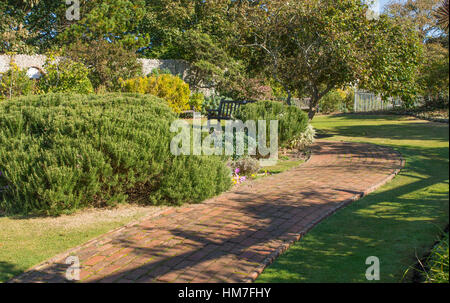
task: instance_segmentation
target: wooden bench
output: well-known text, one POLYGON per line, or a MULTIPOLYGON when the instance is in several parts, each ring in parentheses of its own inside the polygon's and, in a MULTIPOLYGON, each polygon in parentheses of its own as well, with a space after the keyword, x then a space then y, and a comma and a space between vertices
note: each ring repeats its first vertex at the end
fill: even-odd
POLYGON ((227 100, 223 99, 220 101, 219 108, 217 109, 213 109, 207 110, 208 114, 207 113, 208 120, 218 120, 219 122, 222 120, 229 120, 233 119, 233 114, 235 114, 241 106, 247 104, 256 102, 254 101, 239 101, 227 100))

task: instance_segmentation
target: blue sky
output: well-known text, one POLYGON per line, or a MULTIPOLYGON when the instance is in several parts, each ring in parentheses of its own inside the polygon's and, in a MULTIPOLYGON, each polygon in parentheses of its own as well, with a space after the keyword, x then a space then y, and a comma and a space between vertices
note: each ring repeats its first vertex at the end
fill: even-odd
POLYGON ((379 5, 381 9, 387 4, 391 1, 389 0, 379 0, 379 5))

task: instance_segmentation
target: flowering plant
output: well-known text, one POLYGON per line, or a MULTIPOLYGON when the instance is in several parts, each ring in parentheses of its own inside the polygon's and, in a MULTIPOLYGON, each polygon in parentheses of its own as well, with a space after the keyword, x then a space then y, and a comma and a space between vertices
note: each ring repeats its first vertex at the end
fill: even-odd
POLYGON ((237 185, 242 183, 246 181, 247 180, 246 176, 239 176, 240 170, 239 168, 236 168, 232 177, 232 181, 234 185, 237 185))

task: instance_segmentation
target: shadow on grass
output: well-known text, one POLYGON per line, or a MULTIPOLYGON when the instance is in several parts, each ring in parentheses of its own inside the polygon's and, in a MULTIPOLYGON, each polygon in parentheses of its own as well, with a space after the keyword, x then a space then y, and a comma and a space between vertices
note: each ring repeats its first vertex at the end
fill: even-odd
POLYGON ((20 274, 20 273, 24 271, 20 269, 15 265, 11 263, 3 261, 0 261, 0 283, 3 282, 4 282, 10 279, 16 275, 20 274))
POLYGON ((425 189, 437 183, 449 183, 441 178, 428 177, 385 191, 380 191, 357 202, 321 223, 310 233, 265 271, 257 282, 265 282, 279 283, 288 282, 366 282, 365 274, 367 267, 365 260, 370 256, 377 256, 381 263, 381 282, 400 282, 405 271, 417 262, 416 255, 420 258, 430 247, 426 244, 434 241, 434 235, 439 234, 448 222, 448 192, 436 192, 431 195, 423 196, 407 197, 413 192, 425 189))
POLYGON ((372 139, 375 138, 397 140, 421 140, 445 142, 448 141, 448 125, 436 126, 437 125, 432 125, 429 123, 407 123, 406 125, 396 124, 368 125, 363 125, 337 126, 330 130, 322 130, 318 133, 326 133, 330 138, 330 135, 338 135, 342 136, 366 138, 372 139), (431 127, 437 130, 441 127, 440 131, 424 131, 424 129, 431 127), (444 136, 446 132, 447 136, 444 136))

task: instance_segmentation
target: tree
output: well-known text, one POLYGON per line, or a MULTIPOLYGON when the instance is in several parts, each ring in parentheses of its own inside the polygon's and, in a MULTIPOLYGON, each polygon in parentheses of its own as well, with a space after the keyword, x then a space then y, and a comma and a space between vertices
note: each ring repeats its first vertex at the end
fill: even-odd
POLYGON ((59 35, 58 40, 62 45, 75 40, 81 40, 87 42, 102 40, 119 44, 125 48, 137 50, 139 48, 148 45, 150 37, 137 31, 137 26, 144 17, 146 12, 144 0, 104 0, 99 3, 95 1, 86 1, 84 9, 88 11, 81 15, 81 20, 73 23, 59 35))
POLYGON ((389 16, 396 19, 409 27, 414 28, 418 31, 420 38, 424 41, 427 39, 436 35, 438 30, 437 26, 437 20, 434 15, 435 14, 434 10, 439 4, 441 0, 410 0, 402 1, 396 0, 387 7, 387 12, 389 16))
POLYGON ((401 98, 405 107, 413 106, 414 100, 420 91, 418 80, 420 73, 420 63, 423 58, 423 47, 417 32, 412 28, 405 24, 397 23, 392 19, 386 16, 382 16, 377 22, 371 24, 367 33, 367 51, 370 51, 370 55, 366 58, 365 69, 362 74, 358 79, 360 87, 381 95, 385 100, 389 97, 396 97, 401 98))
POLYGON ((281 1, 264 1, 255 6, 251 0, 241 15, 241 27, 244 28, 243 46, 251 47, 260 51, 256 55, 267 68, 267 73, 284 87, 290 93, 296 91, 310 96, 309 113, 310 120, 314 117, 321 98, 334 89, 351 84, 368 85, 375 76, 378 81, 370 86, 387 94, 393 93, 399 94, 403 91, 410 91, 408 87, 413 79, 410 74, 417 70, 415 57, 417 53, 413 36, 397 35, 395 40, 396 46, 392 47, 390 39, 400 32, 387 17, 372 21, 367 18, 367 6, 356 0, 332 1, 333 0, 319 1, 310 0, 289 2, 281 1), (382 79, 395 81, 389 85, 381 85, 382 79), (402 75, 406 71, 410 71, 407 75, 402 75), (375 46, 378 52, 372 51, 375 46), (409 52, 408 57, 403 56, 409 52))
POLYGON ((435 17, 436 17, 438 21, 438 25, 448 33, 449 29, 449 2, 448 0, 444 0, 435 13, 435 17))
MULTIPOLYGON (((81 20, 67 20, 66 13, 68 6, 65 1, 43 0, 8 0, 0 4, 0 9, 7 5, 8 9, 3 10, 9 18, 13 18, 20 25, 31 33, 32 39, 26 40, 27 45, 39 48, 41 53, 53 48, 57 49, 76 40, 87 42, 101 39, 120 44, 125 47, 136 50, 149 44, 149 37, 137 31, 138 26, 146 14, 145 0, 106 0, 100 1, 80 0, 81 20)), ((0 19, 0 34, 2 25, 6 22, 0 19)))
POLYGON ((442 93, 448 95, 448 83, 449 79, 448 74, 449 67, 448 52, 448 33, 444 32, 449 29, 445 27, 445 4, 448 12, 448 1, 441 2, 441 0, 409 0, 405 2, 395 2, 388 7, 388 13, 400 26, 414 28, 418 34, 423 45, 423 58, 420 62, 420 71, 417 79, 418 91, 421 95, 435 98, 442 93))
POLYGON ((65 56, 79 62, 83 63, 89 70, 89 78, 96 89, 101 89, 111 91, 117 90, 120 86, 120 78, 127 79, 142 75, 142 65, 137 59, 136 53, 132 50, 127 50, 119 44, 106 41, 105 39, 88 43, 84 43, 79 41, 70 45, 65 51, 65 56))
POLYGON ((231 43, 233 36, 237 30, 233 12, 236 5, 239 5, 239 1, 219 0, 204 1, 200 0, 152 0, 147 2, 146 7, 147 14, 142 22, 139 30, 151 36, 151 42, 149 46, 141 49, 140 52, 143 56, 151 58, 174 59, 184 59, 190 63, 190 68, 186 79, 193 90, 214 87, 216 91, 224 94, 236 96, 236 84, 245 80, 244 64, 232 54, 231 43))
POLYGON ((448 48, 443 47, 440 43, 433 43, 425 45, 426 55, 421 65, 418 81, 422 89, 422 94, 428 96, 436 98, 442 93, 448 96, 449 94, 449 53, 448 48))
POLYGON ((27 7, 22 3, 15 3, 15 1, 4 1, 0 3, 0 53, 9 53, 13 52, 16 53, 29 54, 34 52, 37 50, 28 42, 33 38, 33 34, 29 31, 23 22, 27 7))

